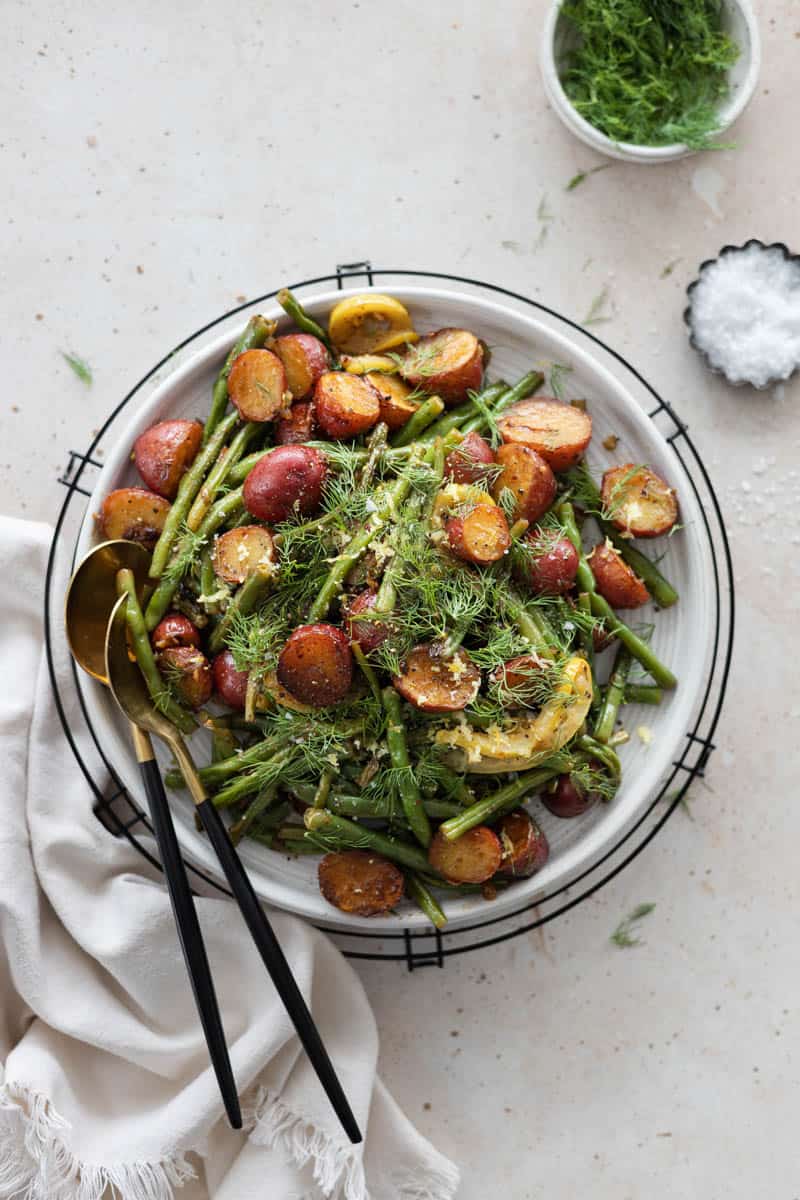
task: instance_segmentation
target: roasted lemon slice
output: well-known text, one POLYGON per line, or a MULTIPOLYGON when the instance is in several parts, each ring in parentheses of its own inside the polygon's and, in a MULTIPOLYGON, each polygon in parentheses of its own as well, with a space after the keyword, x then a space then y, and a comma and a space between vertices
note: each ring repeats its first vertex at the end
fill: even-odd
POLYGON ((378 354, 408 343, 416 342, 419 336, 413 329, 409 313, 401 303, 388 295, 368 293, 346 298, 339 302, 330 313, 328 332, 330 339, 337 350, 353 355, 378 354))

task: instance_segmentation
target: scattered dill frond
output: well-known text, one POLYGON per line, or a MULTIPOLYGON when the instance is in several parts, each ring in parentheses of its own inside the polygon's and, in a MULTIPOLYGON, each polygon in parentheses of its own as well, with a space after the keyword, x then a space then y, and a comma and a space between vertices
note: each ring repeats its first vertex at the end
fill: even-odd
POLYGON ((496 449, 500 443, 501 437, 496 417, 493 412, 483 399, 482 395, 477 391, 468 391, 468 397, 476 407, 486 423, 487 427, 484 436, 488 435, 491 446, 496 449))
POLYGON ((61 351, 61 356, 69 366, 78 378, 88 386, 92 386, 93 378, 92 371, 89 365, 80 357, 72 353, 61 351))
POLYGON ((611 318, 612 314, 605 309, 609 301, 610 295, 609 287, 605 284, 601 291, 593 298, 588 311, 581 324, 585 326, 608 322, 611 318))
POLYGON ((574 45, 565 55, 561 65, 564 90, 578 113, 613 141, 656 146, 682 142, 694 149, 713 148, 712 137, 719 127, 718 108, 729 92, 727 73, 740 54, 739 48, 722 29, 720 0, 614 0, 567 0, 560 12, 578 34, 574 45))
POLYGON ((682 260, 682 258, 676 258, 664 266, 660 273, 659 279, 664 279, 670 276, 673 272, 675 268, 682 260))
POLYGON ((164 580, 171 584, 178 584, 198 560, 206 540, 197 531, 193 531, 183 524, 177 542, 177 549, 164 571, 163 576, 164 580))
POLYGON ((590 176, 608 169, 615 164, 610 163, 597 165, 593 168, 580 171, 573 176, 565 187, 565 191, 569 192, 574 190, 587 180, 590 176))
POLYGON ((407 375, 429 378, 435 375, 441 369, 440 356, 440 349, 435 342, 426 342, 422 341, 408 346, 402 354, 395 352, 390 352, 386 355, 399 367, 403 367, 407 375))
POLYGON ((537 210, 537 219, 539 223, 539 232, 535 244, 535 248, 541 247, 544 243, 548 234, 549 226, 553 219, 553 213, 549 210, 547 194, 543 192, 537 210))
POLYGON ((600 516, 601 506, 599 485, 595 481, 585 463, 580 463, 563 474, 562 480, 567 486, 566 494, 572 502, 585 512, 600 516))
POLYGON ((565 382, 568 375, 572 373, 573 368, 560 363, 554 363, 550 364, 549 377, 549 386, 553 396, 560 400, 565 400, 565 382))
POLYGON ((469 453, 469 449, 464 447, 463 443, 448 451, 448 457, 459 459, 474 472, 480 476, 479 485, 483 490, 489 490, 500 477, 504 469, 501 463, 486 463, 478 461, 469 453))
POLYGON ((635 935, 636 928, 640 922, 654 911, 656 904, 647 902, 639 905, 630 912, 619 924, 611 936, 609 941, 621 948, 631 948, 641 944, 641 939, 635 935))
POLYGON ((630 468, 619 477, 610 490, 607 498, 603 504, 600 514, 603 520, 612 521, 618 514, 621 506, 624 502, 627 486, 630 482, 642 469, 641 464, 632 464, 630 468))

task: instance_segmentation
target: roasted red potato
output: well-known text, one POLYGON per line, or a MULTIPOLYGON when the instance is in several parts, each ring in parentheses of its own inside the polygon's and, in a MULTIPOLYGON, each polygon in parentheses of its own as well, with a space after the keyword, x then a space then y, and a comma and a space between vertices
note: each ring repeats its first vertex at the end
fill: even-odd
POLYGON ((243 487, 243 499, 247 511, 259 520, 275 523, 285 520, 293 514, 308 516, 318 508, 327 474, 327 463, 324 455, 312 447, 298 446, 281 446, 264 456, 249 473, 243 487))
POLYGON ((549 530, 533 530, 526 539, 529 552, 526 558, 526 569, 527 581, 532 591, 538 595, 563 595, 570 591, 575 582, 579 563, 578 554, 570 539, 554 536, 549 530))
POLYGON ((305 401, 312 393, 317 380, 329 367, 330 363, 327 349, 319 339, 307 333, 293 333, 277 337, 271 345, 272 350, 282 362, 286 378, 286 385, 295 401, 305 401))
POLYGON ((289 403, 286 374, 283 364, 277 355, 267 349, 252 349, 240 354, 233 362, 228 381, 228 392, 230 400, 244 420, 262 423, 272 421, 289 403))
POLYGON ((157 662, 159 669, 181 702, 191 708, 196 709, 207 703, 211 696, 213 683, 211 666, 203 653, 194 646, 176 646, 162 651, 158 656, 157 662))
POLYGON ((288 411, 277 418, 275 423, 274 438, 277 445, 290 445, 303 444, 313 438, 316 426, 312 404, 308 401, 300 401, 294 403, 288 411))
POLYGON ((502 510, 495 504, 479 503, 464 517, 454 517, 447 521, 445 529, 451 551, 460 559, 482 567, 501 560, 511 545, 511 540, 507 520, 502 510))
POLYGON ((215 540, 213 554, 213 565, 215 574, 231 585, 242 584, 255 570, 267 570, 275 561, 275 549, 270 532, 262 525, 239 526, 222 534, 215 540))
POLYGON ((402 873, 393 863, 379 855, 367 851, 354 849, 326 854, 319 864, 318 871, 319 888, 323 896, 330 904, 347 913, 365 917, 383 914, 396 907, 402 898, 404 889, 404 878, 402 873))
POLYGON ((521 444, 508 443, 499 447, 496 456, 497 463, 503 467, 502 473, 492 485, 492 494, 497 501, 504 490, 510 491, 516 500, 515 516, 533 522, 542 517, 552 504, 556 494, 557 486, 553 470, 536 450, 521 444))
POLYGON ((621 532, 631 537, 652 538, 668 533, 678 520, 678 505, 675 490, 662 478, 648 467, 628 463, 606 471, 603 477, 601 490, 603 509, 614 526, 621 532))
POLYGON ((389 635, 390 627, 385 621, 369 619, 369 614, 374 608, 377 597, 375 591, 365 590, 351 599, 344 607, 345 626, 350 639, 358 644, 364 653, 368 654, 379 647, 389 635))
POLYGON ((367 378, 342 372, 325 372, 317 382, 314 392, 314 404, 316 420, 325 433, 333 439, 349 440, 371 429, 380 418, 380 395, 367 378))
POLYGON ((485 485, 495 463, 495 454, 488 442, 479 434, 473 431, 468 434, 455 449, 446 456, 444 466, 444 477, 456 483, 472 485, 485 485))
POLYGON ((542 794, 541 798, 546 808, 554 815, 560 818, 573 818, 581 815, 594 805, 599 797, 597 793, 587 792, 576 786, 570 774, 565 774, 558 777, 555 787, 552 791, 546 789, 542 794))
POLYGON ((107 540, 124 539, 139 542, 149 549, 154 547, 162 530, 171 506, 169 501, 154 493, 138 487, 113 490, 104 500, 99 513, 95 518, 102 536, 107 540))
POLYGON ((549 845, 545 834, 524 810, 516 810, 502 818, 497 830, 503 853, 499 874, 514 878, 523 878, 532 876, 545 864, 549 856, 549 845))
POLYGON ((582 410, 555 398, 539 397, 521 400, 506 410, 497 423, 504 442, 525 445, 538 452, 554 471, 564 471, 578 462, 589 444, 592 434, 592 418, 582 410))
POLYGON ((136 467, 143 481, 150 490, 170 500, 175 497, 181 479, 198 452, 203 437, 203 425, 197 420, 174 419, 158 422, 139 435, 134 444, 133 455, 136 467))
POLYGON ((353 659, 348 638, 340 628, 324 623, 299 626, 289 637, 278 659, 277 680, 298 700, 314 707, 323 707, 339 702, 350 688, 353 672, 353 659))
POLYGON ((492 877, 500 867, 503 855, 500 841, 492 829, 487 826, 477 826, 454 840, 447 839, 443 833, 437 831, 428 849, 428 859, 432 867, 445 878, 454 883, 483 883, 492 877))
POLYGON ((403 378, 413 386, 440 397, 447 406, 453 406, 465 399, 467 392, 480 388, 484 368, 482 347, 475 334, 461 329, 446 328, 419 338, 418 342, 406 351, 400 369, 403 378))
POLYGON ((536 697, 542 693, 541 682, 543 674, 548 668, 548 663, 534 654, 519 655, 492 670, 490 678, 504 703, 529 707, 540 707, 536 697))
POLYGON ((224 702, 232 708, 241 711, 245 709, 248 680, 248 672, 237 670, 232 652, 226 649, 214 657, 212 664, 212 671, 214 688, 224 702))
POLYGON ((443 657, 439 645, 424 644, 416 647, 408 654, 401 674, 393 679, 393 685, 406 700, 422 711, 434 713, 458 712, 462 710, 476 698, 480 686, 481 673, 462 648, 447 658, 443 657))
POLYGON ((179 647, 200 647, 201 643, 200 632, 193 622, 186 616, 180 613, 174 612, 167 614, 156 627, 151 636, 151 641, 154 651, 158 653, 167 649, 179 647))
POLYGON ((390 431, 399 429, 407 422, 417 409, 419 403, 409 399, 412 393, 412 388, 396 375, 379 372, 370 372, 364 376, 379 394, 379 419, 387 425, 390 431))
POLYGON ((597 545, 588 557, 589 564, 594 575, 598 591, 614 609, 633 609, 645 604, 649 599, 649 594, 643 582, 612 546, 602 542, 597 545))

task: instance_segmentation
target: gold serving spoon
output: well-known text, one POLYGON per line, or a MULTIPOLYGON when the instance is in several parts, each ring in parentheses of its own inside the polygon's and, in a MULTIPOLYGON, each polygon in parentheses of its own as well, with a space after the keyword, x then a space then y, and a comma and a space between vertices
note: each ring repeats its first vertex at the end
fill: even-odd
MULTIPOLYGON (((182 948, 212 1064, 231 1126, 238 1129, 242 1126, 241 1112, 210 969, 191 891, 176 835, 165 791, 148 732, 138 724, 131 723, 131 732, 182 948)), ((88 553, 74 572, 67 591, 65 613, 67 639, 73 657, 84 670, 103 684, 109 684, 106 662, 106 640, 110 614, 118 609, 117 572, 125 567, 133 573, 138 594, 147 586, 150 554, 141 544, 125 540, 104 542, 88 553)))

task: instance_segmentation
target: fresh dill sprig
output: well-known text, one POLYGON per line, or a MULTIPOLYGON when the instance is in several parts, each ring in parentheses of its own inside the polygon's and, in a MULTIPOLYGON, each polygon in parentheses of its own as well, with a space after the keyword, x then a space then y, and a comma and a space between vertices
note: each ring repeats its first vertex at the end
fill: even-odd
POLYGON ((79 379, 88 386, 92 386, 93 378, 92 371, 88 363, 76 354, 60 351, 62 357, 79 379))
POLYGON ((163 575, 163 579, 170 584, 178 584, 198 560, 205 543, 204 536, 195 531, 189 529, 187 525, 182 524, 177 543, 177 551, 165 569, 163 575))
POLYGON ((585 326, 604 323, 611 319, 612 314, 606 310, 606 306, 609 301, 610 295, 610 291, 608 285, 604 285, 601 291, 592 299, 588 312, 580 323, 585 326))
POLYGON ((565 383, 567 376, 572 373, 573 368, 560 363, 555 362, 550 365, 549 376, 549 386, 554 397, 562 401, 566 399, 565 390, 565 383))
POLYGON ((656 907, 654 903, 647 902, 637 905, 619 924, 611 936, 609 941, 621 948, 632 948, 641 944, 641 939, 635 935, 636 928, 641 921, 652 913, 656 907))

